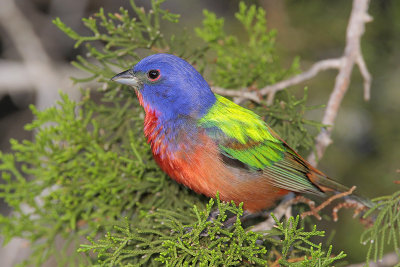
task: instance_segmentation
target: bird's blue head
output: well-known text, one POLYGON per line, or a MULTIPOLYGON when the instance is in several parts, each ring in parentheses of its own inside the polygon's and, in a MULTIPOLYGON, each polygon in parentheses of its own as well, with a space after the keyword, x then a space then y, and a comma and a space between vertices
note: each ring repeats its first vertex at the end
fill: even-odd
POLYGON ((202 117, 215 102, 216 99, 208 84, 197 70, 186 61, 176 56, 168 54, 154 54, 143 59, 132 68, 113 77, 112 80, 134 87, 145 108, 156 111, 159 115, 159 119, 167 120, 187 116, 197 119, 202 117))

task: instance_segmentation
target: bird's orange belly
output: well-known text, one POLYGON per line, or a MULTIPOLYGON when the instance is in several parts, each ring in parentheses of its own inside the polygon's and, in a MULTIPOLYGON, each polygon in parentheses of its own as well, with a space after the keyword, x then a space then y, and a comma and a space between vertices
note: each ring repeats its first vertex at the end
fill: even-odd
POLYGON ((190 149, 191 153, 184 149, 174 154, 174 157, 162 157, 154 153, 154 158, 159 165, 168 175, 179 183, 181 183, 195 191, 210 197, 215 197, 218 191, 221 200, 226 201, 234 201, 236 205, 242 202, 244 203, 243 209, 254 212, 273 206, 276 200, 280 199, 284 195, 288 193, 288 191, 271 185, 265 177, 259 176, 252 176, 244 170, 241 172, 234 172, 225 165, 220 158, 218 149, 214 143, 208 142, 205 137, 194 149, 190 149))

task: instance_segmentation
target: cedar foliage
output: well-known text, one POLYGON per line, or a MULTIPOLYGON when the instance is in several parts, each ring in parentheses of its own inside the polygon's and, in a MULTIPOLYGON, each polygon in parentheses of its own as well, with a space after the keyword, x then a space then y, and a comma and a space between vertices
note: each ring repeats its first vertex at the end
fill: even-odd
MULTIPOLYGON (((83 37, 57 19, 53 22, 76 42, 76 47, 84 44, 88 52, 85 57, 80 56, 71 64, 89 74, 86 79, 73 79, 78 84, 93 80, 98 82, 102 101, 94 102, 89 91, 83 91, 83 99, 78 104, 64 95, 57 106, 41 111, 31 106, 35 119, 24 128, 36 132, 34 141, 11 141, 13 153, 0 153, 0 170, 4 183, 0 184, 0 195, 14 210, 9 217, 0 216, 0 227, 6 243, 15 237, 22 237, 30 241, 32 254, 22 265, 41 265, 51 257, 55 257, 59 266, 161 266, 239 266, 277 264, 284 266, 329 266, 346 256, 343 252, 332 256, 332 248, 313 243, 312 237, 325 235, 313 225, 310 231, 298 217, 276 222, 278 227, 265 233, 255 233, 241 223, 239 217, 243 212, 241 206, 210 199, 198 195, 172 181, 155 164, 142 132, 144 113, 130 89, 109 81, 116 69, 123 70, 133 65, 146 55, 161 51, 175 54, 184 58, 196 66, 211 84, 227 88, 261 87, 281 80, 299 72, 299 61, 295 58, 290 68, 282 68, 275 50, 276 31, 267 29, 264 10, 253 5, 249 6, 241 2, 236 16, 248 38, 240 38, 224 31, 224 19, 204 10, 203 25, 195 29, 195 38, 184 32, 166 36, 162 33, 161 24, 179 23, 179 16, 161 8, 162 0, 151 0, 151 11, 140 8, 131 0, 131 9, 120 9, 118 13, 108 14, 102 9, 91 17, 82 20, 92 34, 83 37), (223 224, 230 214, 237 217, 232 227, 224 229, 223 224), (219 216, 213 221, 206 220, 214 208, 219 209, 219 216), (202 39, 194 47, 192 38, 202 39)), ((307 106, 307 89, 300 100, 289 91, 279 94, 274 104, 269 107, 247 103, 261 115, 294 147, 304 150, 313 149, 313 138, 323 125, 304 118, 304 112, 315 107, 307 106)), ((363 241, 376 240, 381 235, 381 242, 372 244, 367 258, 381 256, 382 244, 387 235, 397 249, 399 234, 395 230, 399 225, 398 196, 383 199, 384 209, 375 225, 363 234, 363 241), (391 226, 379 227, 388 220, 392 222, 391 226)))

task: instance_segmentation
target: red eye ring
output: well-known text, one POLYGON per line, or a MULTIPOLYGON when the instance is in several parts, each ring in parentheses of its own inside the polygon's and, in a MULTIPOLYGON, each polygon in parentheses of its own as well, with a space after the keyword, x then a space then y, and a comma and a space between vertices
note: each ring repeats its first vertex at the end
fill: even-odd
POLYGON ((147 76, 150 81, 152 82, 156 81, 161 77, 160 70, 158 69, 152 69, 147 72, 147 76))

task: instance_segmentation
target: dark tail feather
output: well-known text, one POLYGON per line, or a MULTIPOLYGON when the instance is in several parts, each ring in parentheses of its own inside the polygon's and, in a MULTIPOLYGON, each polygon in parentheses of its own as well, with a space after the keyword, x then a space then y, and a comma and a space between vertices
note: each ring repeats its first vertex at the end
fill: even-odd
MULTIPOLYGON (((318 186, 324 191, 329 192, 329 191, 337 193, 341 193, 350 191, 350 188, 341 184, 330 178, 316 173, 317 179, 314 179, 314 183, 318 186)), ((353 193, 345 197, 355 201, 369 208, 373 208, 374 204, 371 200, 361 195, 357 194, 353 192, 353 193)))

